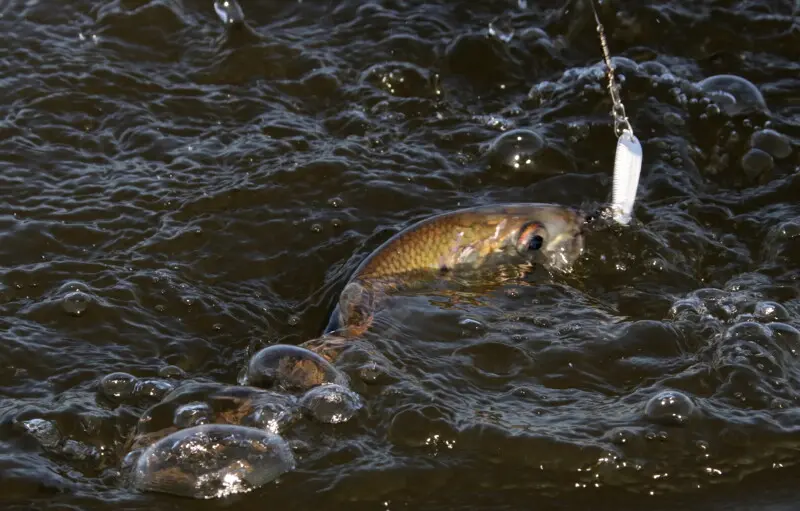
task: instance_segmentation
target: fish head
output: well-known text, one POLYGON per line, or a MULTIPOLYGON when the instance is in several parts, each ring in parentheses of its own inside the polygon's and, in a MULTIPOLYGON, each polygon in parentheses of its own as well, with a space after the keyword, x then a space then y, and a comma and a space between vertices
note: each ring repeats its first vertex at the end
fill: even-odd
POLYGON ((521 224, 516 231, 513 245, 518 254, 529 261, 546 265, 547 267, 562 271, 569 271, 575 261, 582 255, 584 248, 584 238, 583 233, 584 219, 580 212, 566 208, 552 207, 537 210, 521 219, 521 224))

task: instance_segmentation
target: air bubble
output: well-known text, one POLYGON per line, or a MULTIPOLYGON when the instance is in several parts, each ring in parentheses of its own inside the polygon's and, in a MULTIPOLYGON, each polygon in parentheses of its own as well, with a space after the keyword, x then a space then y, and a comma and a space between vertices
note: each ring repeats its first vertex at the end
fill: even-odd
POLYGON ((621 446, 631 443, 637 439, 637 435, 635 431, 625 428, 616 428, 606 433, 605 437, 614 444, 621 446))
POLYGON ((656 61, 648 61, 639 65, 639 68, 644 72, 653 76, 660 76, 669 72, 666 66, 656 61))
POLYGON ((687 423, 695 408, 693 403, 690 398, 679 392, 670 390, 661 392, 649 400, 645 408, 645 416, 650 420, 657 423, 676 426, 683 425, 687 423))
POLYGON ((170 434, 147 448, 138 459, 132 474, 133 486, 141 491, 158 492, 200 499, 219 498, 251 491, 294 469, 295 465, 294 456, 288 443, 280 436, 270 432, 242 426, 214 424, 193 427, 170 434))
POLYGON ((84 314, 88 308, 91 299, 90 295, 80 290, 78 290, 67 293, 62 300, 62 307, 65 312, 71 315, 78 317, 84 314))
POLYGON ((205 403, 194 402, 183 405, 177 408, 175 412, 173 421, 176 426, 181 429, 210 423, 213 415, 213 412, 209 405, 205 403))
POLYGON ((749 81, 739 76, 724 74, 710 77, 697 83, 698 87, 707 94, 709 98, 728 114, 736 114, 752 110, 767 111, 766 103, 759 89, 749 81))
POLYGON ((741 158, 741 166, 745 173, 751 178, 756 178, 772 170, 774 166, 774 161, 771 155, 764 151, 759 149, 751 149, 741 158))
POLYGON ((174 389, 174 385, 168 381, 153 379, 145 379, 136 382, 133 394, 139 398, 144 398, 161 399, 174 389))
POLYGON ((317 421, 331 424, 342 423, 351 419, 362 406, 361 398, 358 394, 340 385, 334 384, 325 384, 312 389, 302 396, 300 403, 304 410, 317 421))
POLYGON ((306 390, 312 387, 326 383, 335 383, 346 384, 347 380, 345 376, 317 353, 297 346, 280 344, 267 347, 261 350, 250 359, 242 384, 268 388, 277 387, 289 390, 306 390))
POLYGON ((130 399, 134 394, 138 381, 136 377, 127 373, 121 372, 114 372, 103 377, 100 383, 100 390, 103 395, 111 400, 120 401, 130 399))
POLYGON ((481 321, 471 318, 464 318, 459 321, 459 325, 465 330, 473 333, 478 332, 485 332, 487 328, 481 321))
POLYGON ((517 129, 505 133, 496 138, 489 148, 489 162, 492 167, 503 169, 526 170, 536 168, 536 159, 539 152, 544 146, 544 141, 540 135, 533 131, 525 129, 517 129))
POLYGON ((185 371, 179 367, 172 365, 161 367, 158 372, 158 376, 162 378, 173 379, 182 379, 186 377, 185 371))
POLYGON ((768 301, 758 302, 755 307, 753 315, 757 320, 765 322, 780 322, 787 321, 790 316, 787 310, 779 303, 768 301))
POLYGON ((751 147, 758 149, 770 154, 773 158, 782 159, 788 157, 792 151, 791 145, 787 137, 776 131, 769 129, 764 129, 753 133, 750 140, 751 147))

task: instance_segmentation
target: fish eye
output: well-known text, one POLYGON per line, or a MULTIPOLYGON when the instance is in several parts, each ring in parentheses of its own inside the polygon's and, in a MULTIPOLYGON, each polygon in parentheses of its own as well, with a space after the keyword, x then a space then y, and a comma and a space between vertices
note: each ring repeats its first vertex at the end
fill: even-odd
POLYGON ((533 222, 526 225, 520 230, 517 246, 521 252, 534 252, 542 249, 545 244, 547 233, 543 225, 537 222, 533 222))
POLYGON ((538 250, 542 247, 543 243, 544 240, 542 236, 537 234, 537 235, 532 236, 528 244, 528 249, 533 251, 538 250))

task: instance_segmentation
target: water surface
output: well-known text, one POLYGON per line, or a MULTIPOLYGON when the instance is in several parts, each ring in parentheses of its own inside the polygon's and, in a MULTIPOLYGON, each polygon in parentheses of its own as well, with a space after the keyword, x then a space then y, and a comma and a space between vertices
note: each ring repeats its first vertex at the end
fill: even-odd
POLYGON ((148 409, 180 385, 235 385, 251 354, 270 343, 298 344, 319 335, 348 275, 373 248, 410 222, 450 209, 498 202, 537 201, 594 209, 610 196, 614 139, 593 17, 583 2, 268 1, 242 4, 246 26, 223 25, 210 1, 8 1, 0 6, 3 41, 0 140, 0 496, 4 509, 264 509, 458 509, 789 509, 797 499, 800 380, 800 82, 798 5, 793 1, 604 2, 601 14, 617 64, 623 99, 646 154, 634 226, 591 233, 585 255, 569 276, 541 274, 497 286, 397 296, 364 340, 338 363, 365 404, 349 421, 330 425, 304 417, 286 427, 297 468, 249 494, 208 502, 132 490, 124 474, 133 429, 148 409), (101 379, 118 371, 136 377, 114 400, 101 391, 101 379), (735 75, 755 86, 756 92, 738 82, 700 82, 716 75, 735 75))

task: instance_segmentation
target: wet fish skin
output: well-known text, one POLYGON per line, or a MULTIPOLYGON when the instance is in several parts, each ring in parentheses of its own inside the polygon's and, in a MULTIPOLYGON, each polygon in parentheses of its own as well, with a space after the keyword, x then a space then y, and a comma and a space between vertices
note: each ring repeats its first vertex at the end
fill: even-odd
POLYGON ((331 333, 344 327, 350 332, 344 335, 359 335, 367 328, 379 297, 412 281, 421 274, 433 275, 466 269, 477 269, 491 264, 521 262, 537 262, 556 270, 566 270, 583 252, 583 229, 585 216, 575 209, 541 203, 512 203, 469 208, 452 211, 426 218, 397 233, 371 253, 356 269, 343 290, 325 332, 331 333))

